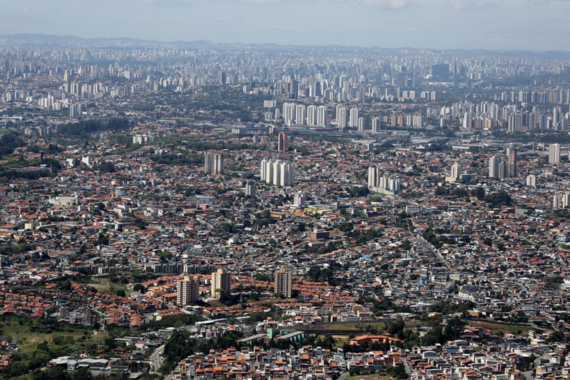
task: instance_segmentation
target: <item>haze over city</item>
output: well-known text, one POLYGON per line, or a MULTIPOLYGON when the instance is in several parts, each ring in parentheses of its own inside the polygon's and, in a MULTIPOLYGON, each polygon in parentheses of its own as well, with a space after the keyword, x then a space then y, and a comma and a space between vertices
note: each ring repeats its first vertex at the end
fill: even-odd
POLYGON ((327 45, 429 48, 442 49, 468 49, 567 50, 567 36, 570 31, 570 2, 563 0, 318 0, 208 0, 112 0, 85 1, 56 0, 52 1, 28 0, 0 4, 0 35, 31 33, 80 36, 89 38, 102 37, 110 38, 127 37, 158 41, 189 41, 202 40, 232 43, 273 43, 287 45, 327 45))

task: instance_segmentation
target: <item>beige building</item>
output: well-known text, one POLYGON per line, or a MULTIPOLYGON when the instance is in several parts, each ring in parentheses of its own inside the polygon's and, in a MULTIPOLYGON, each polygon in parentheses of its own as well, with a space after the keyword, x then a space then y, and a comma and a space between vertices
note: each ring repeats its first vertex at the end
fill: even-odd
POLYGON ((183 280, 179 281, 177 284, 177 305, 184 306, 196 302, 199 298, 199 281, 188 276, 185 276, 183 280))
POLYGON ((287 298, 291 298, 292 286, 292 273, 285 267, 283 267, 276 272, 275 271, 274 280, 274 292, 277 294, 283 294, 283 296, 287 298))
POLYGON ((219 299, 222 294, 226 294, 230 292, 231 288, 230 274, 226 272, 226 271, 222 269, 218 269, 216 272, 212 273, 211 286, 211 297, 215 299, 219 299))

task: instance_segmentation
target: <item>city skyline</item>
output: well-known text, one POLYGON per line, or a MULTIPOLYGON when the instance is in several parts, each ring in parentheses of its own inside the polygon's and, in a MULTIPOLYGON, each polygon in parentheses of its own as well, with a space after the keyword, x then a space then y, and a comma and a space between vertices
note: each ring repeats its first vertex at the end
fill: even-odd
POLYGON ((564 16, 570 12, 570 3, 562 0, 544 1, 512 0, 498 2, 487 0, 470 1, 460 0, 339 0, 335 1, 317 0, 304 2, 283 0, 245 0, 234 2, 223 0, 208 2, 193 0, 129 0, 118 3, 102 0, 97 7, 82 1, 71 2, 58 0, 47 3, 31 0, 17 4, 7 4, 0 7, 0 35, 31 33, 54 35, 75 35, 86 38, 136 38, 154 41, 189 41, 204 40, 220 43, 243 43, 247 44, 272 43, 283 45, 331 45, 397 48, 524 50, 544 51, 565 49, 564 38, 570 27, 564 16))

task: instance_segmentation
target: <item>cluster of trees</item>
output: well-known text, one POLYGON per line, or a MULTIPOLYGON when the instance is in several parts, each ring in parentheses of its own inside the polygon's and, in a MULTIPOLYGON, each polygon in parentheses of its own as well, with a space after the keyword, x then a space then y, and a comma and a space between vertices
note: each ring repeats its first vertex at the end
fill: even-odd
POLYGON ((358 244, 362 245, 372 240, 374 240, 383 236, 383 231, 380 229, 376 229, 372 228, 365 231, 358 230, 354 229, 347 234, 348 238, 355 239, 358 244))
POLYGON ((204 156, 196 154, 188 154, 184 155, 170 154, 163 153, 159 155, 153 155, 150 159, 156 163, 167 165, 179 165, 194 166, 202 164, 204 161, 204 156))
POLYGON ((437 249, 441 248, 444 244, 454 244, 455 240, 442 235, 438 235, 431 229, 427 229, 422 235, 425 239, 437 249))
POLYGON ((339 285, 339 281, 334 274, 334 267, 332 270, 329 268, 322 268, 314 266, 304 275, 309 279, 314 282, 325 282, 332 286, 336 286, 339 285))
POLYGON ((108 131, 117 132, 127 130, 132 125, 127 118, 112 118, 105 121, 99 120, 88 120, 62 126, 59 130, 60 133, 65 136, 82 138, 83 139, 88 138, 90 134, 108 131))
POLYGON ((7 156, 12 154, 16 148, 24 146, 24 142, 11 133, 6 133, 0 137, 0 158, 7 156))
POLYGON ((24 241, 21 241, 16 244, 14 244, 0 245, 0 255, 7 255, 9 256, 22 253, 28 252, 35 249, 36 247, 24 241))
POLYGON ((493 208, 497 208, 503 206, 508 206, 512 205, 512 199, 509 194, 505 191, 504 190, 500 190, 500 191, 492 193, 483 197, 484 200, 488 203, 489 203, 489 206, 493 208))
POLYGON ((437 312, 441 313, 445 315, 456 313, 462 313, 466 312, 475 308, 476 304, 470 301, 462 302, 457 304, 447 301, 440 301, 431 307, 431 312, 437 312))
POLYGON ((356 198, 357 197, 362 197, 367 195, 370 194, 370 190, 365 186, 355 186, 357 187, 352 187, 346 188, 346 191, 350 197, 356 198))

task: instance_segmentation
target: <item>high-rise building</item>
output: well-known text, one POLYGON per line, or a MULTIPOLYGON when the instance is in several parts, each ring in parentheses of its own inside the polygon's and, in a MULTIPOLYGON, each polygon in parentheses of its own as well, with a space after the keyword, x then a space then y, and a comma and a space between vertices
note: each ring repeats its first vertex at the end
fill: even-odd
POLYGON ((284 132, 280 132, 278 136, 278 152, 284 153, 287 151, 288 145, 287 136, 284 132))
POLYGON ((358 127, 359 112, 358 108, 352 108, 350 109, 349 126, 352 127, 358 127))
POLYGON ((360 132, 364 132, 365 124, 364 118, 359 116, 357 124, 358 130, 360 132))
POLYGON ((283 118, 286 125, 291 126, 295 120, 296 112, 296 104, 294 103, 284 103, 283 106, 283 118))
POLYGON ((336 109, 336 121, 339 129, 343 129, 346 128, 346 118, 347 120, 346 113, 346 108, 342 106, 338 105, 336 109))
POLYGON ((69 116, 72 117, 77 117, 82 115, 82 104, 80 103, 74 103, 69 106, 69 112, 70 110, 69 116))
POLYGON ((549 147, 549 164, 559 164, 560 162, 560 144, 555 143, 557 144, 551 144, 549 147))
POLYGON ((513 178, 518 177, 518 169, 517 156, 517 152, 516 150, 512 148, 508 150, 508 175, 505 177, 513 178))
POLYGON ((446 177, 446 182, 456 182, 460 179, 461 173, 461 167, 459 163, 457 162, 453 164, 451 168, 451 172, 449 177, 446 177))
POLYGON ((283 295, 286 298, 291 298, 292 288, 292 273, 286 267, 282 267, 275 273, 274 278, 274 293, 283 295))
POLYGON ((220 268, 216 272, 212 273, 211 286, 211 297, 215 299, 219 299, 222 295, 222 294, 226 294, 230 293, 231 289, 231 283, 230 274, 224 270, 220 268))
POLYGON ((256 187, 255 182, 251 181, 247 181, 245 185, 245 191, 244 189, 245 196, 251 197, 255 197, 256 193, 256 187))
POLYGON ((439 81, 448 81, 449 79, 449 75, 450 71, 449 68, 449 64, 445 64, 442 63, 438 64, 432 65, 431 70, 431 74, 433 79, 439 81))
POLYGON ((317 124, 317 108, 315 105, 311 105, 307 107, 307 125, 310 126, 316 126, 317 124))
POLYGON ((292 186, 294 182, 295 171, 293 165, 289 163, 277 160, 262 160, 261 164, 260 173, 261 180, 273 185, 280 186, 292 186))
POLYGON ((212 150, 208 150, 205 154, 204 169, 205 174, 224 174, 224 156, 223 152, 212 150))
POLYGON ((532 175, 528 175, 526 181, 527 186, 536 188, 536 176, 531 174, 532 175))
POLYGON ((401 191, 401 187, 400 180, 396 178, 387 176, 386 175, 382 176, 380 174, 380 168, 376 167, 369 167, 368 174, 368 186, 371 191, 384 194, 393 195, 398 193, 401 191))
POLYGON ((502 162, 502 158, 499 156, 492 156, 489 161, 489 178, 499 178, 499 166, 502 162))
POLYGON ((327 107, 325 106, 319 106, 317 109, 317 126, 321 127, 325 127, 326 126, 327 118, 327 107))
POLYGON ((183 280, 179 281, 177 284, 177 305, 184 306, 198 301, 199 297, 199 281, 188 276, 185 276, 183 280))
POLYGON ((295 124, 301 125, 305 124, 306 116, 305 118, 306 108, 304 105, 300 104, 296 106, 295 115, 295 124))
POLYGON ((381 132, 380 131, 381 126, 381 122, 380 118, 376 117, 372 119, 372 132, 375 133, 381 132))

